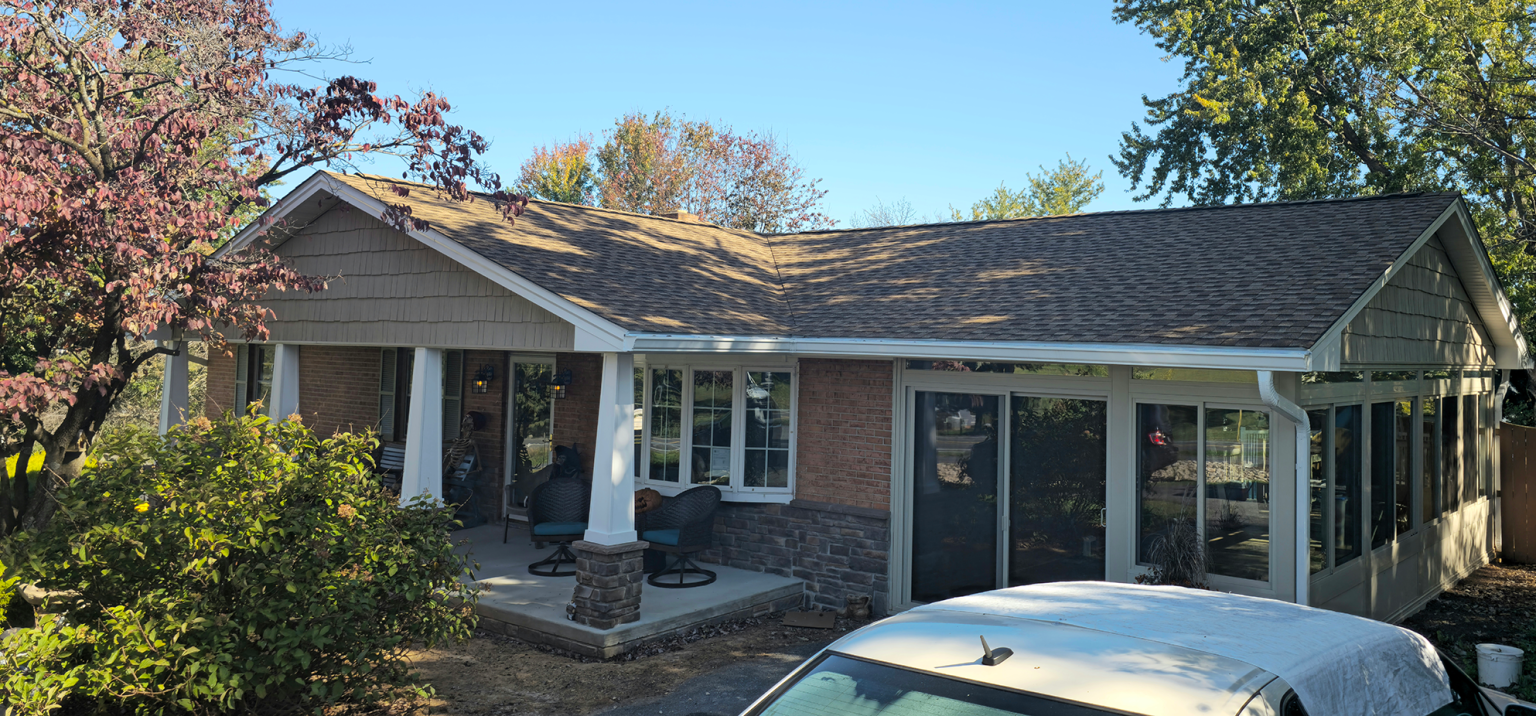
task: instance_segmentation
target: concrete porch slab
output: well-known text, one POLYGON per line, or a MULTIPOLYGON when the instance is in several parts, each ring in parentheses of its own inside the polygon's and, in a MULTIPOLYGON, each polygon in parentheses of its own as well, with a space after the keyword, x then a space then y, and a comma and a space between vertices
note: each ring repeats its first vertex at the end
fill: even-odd
POLYGON ((480 566, 474 577, 484 588, 476 608, 481 627, 527 641, 546 644, 590 656, 610 658, 643 644, 706 624, 801 607, 804 586, 801 580, 716 565, 704 565, 719 575, 714 584, 688 589, 660 589, 647 584, 641 593, 640 620, 604 631, 568 620, 566 610, 575 585, 575 577, 545 577, 529 574, 526 566, 551 554, 552 546, 538 551, 530 542, 525 523, 513 523, 507 543, 502 543, 503 525, 486 525, 454 532, 454 538, 470 540, 458 550, 469 552, 480 566))

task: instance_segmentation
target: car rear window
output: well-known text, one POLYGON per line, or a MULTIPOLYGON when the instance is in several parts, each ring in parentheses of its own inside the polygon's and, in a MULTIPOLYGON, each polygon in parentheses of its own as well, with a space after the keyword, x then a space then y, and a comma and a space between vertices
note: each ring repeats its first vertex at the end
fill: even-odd
POLYGON ((1019 714, 1029 716, 1098 716, 1123 712, 1103 710, 1049 698, 832 654, 828 654, 798 678, 778 691, 771 699, 751 713, 755 716, 924 716, 939 714, 946 716, 990 716, 1019 714))

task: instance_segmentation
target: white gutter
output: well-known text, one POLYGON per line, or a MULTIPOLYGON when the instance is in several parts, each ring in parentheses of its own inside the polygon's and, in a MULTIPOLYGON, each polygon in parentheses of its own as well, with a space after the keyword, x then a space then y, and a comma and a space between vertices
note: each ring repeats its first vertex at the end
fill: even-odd
POLYGON ((628 333, 624 338, 632 351, 644 353, 694 353, 785 354, 903 358, 941 360, 979 360, 1099 364, 1300 372, 1312 371, 1313 352, 1298 348, 1246 348, 1157 344, 1061 343, 1018 341, 978 341, 704 335, 628 333))
POLYGON ((1296 485, 1295 511, 1296 544, 1295 567, 1295 603, 1304 606, 1308 604, 1309 581, 1310 517, 1310 448, 1309 425, 1306 413, 1300 406, 1278 393, 1272 371, 1262 370, 1257 373, 1259 391, 1262 401, 1296 425, 1295 465, 1296 485))

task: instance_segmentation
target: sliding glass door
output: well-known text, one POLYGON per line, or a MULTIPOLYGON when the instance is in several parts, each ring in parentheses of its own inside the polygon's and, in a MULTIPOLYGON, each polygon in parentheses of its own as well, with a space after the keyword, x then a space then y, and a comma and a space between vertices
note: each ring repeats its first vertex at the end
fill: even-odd
POLYGON ((999 396, 918 391, 916 395, 913 438, 912 543, 911 596, 914 601, 931 602, 995 588, 997 584, 999 464, 999 396))
POLYGON ((911 600, 929 602, 1006 586, 1064 580, 1104 579, 1105 564, 1106 414, 1104 400, 1017 395, 1013 396, 916 391, 913 400, 911 495, 912 533, 911 600))
POLYGON ((1100 580, 1105 577, 1106 405, 1104 401, 1015 395, 1010 399, 1008 581, 1009 586, 1056 581, 1100 580))

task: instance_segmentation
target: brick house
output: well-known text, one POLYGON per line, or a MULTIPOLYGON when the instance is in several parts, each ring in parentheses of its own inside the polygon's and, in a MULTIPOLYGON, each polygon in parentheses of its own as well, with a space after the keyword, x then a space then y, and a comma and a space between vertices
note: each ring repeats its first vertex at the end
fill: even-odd
POLYGON ((300 185, 223 250, 263 244, 303 273, 333 277, 325 292, 269 296, 271 341, 209 359, 207 410, 217 412, 261 401, 273 415, 299 414, 319 431, 373 428, 405 453, 402 494, 448 496, 476 520, 514 519, 553 445, 578 445, 594 489, 587 543, 622 552, 636 545, 631 492, 644 486, 669 494, 711 483, 725 494, 709 561, 802 579, 812 604, 835 609, 850 594, 870 594, 877 613, 1000 586, 1065 579, 1132 580, 1150 570, 1157 540, 1181 529, 1200 535, 1213 587, 1391 619, 1407 613, 1496 554, 1498 510, 1495 429, 1508 371, 1532 366, 1522 335, 1459 197, 1417 194, 1346 200, 1129 212, 766 236, 697 222, 538 201, 512 226, 501 221, 487 198, 457 205, 420 188, 401 200, 382 178, 320 173, 300 185), (473 486, 456 494, 440 478, 441 447, 469 412, 481 418, 473 433, 483 468, 473 486), (431 227, 403 233, 380 220, 385 205, 403 200, 431 227))

